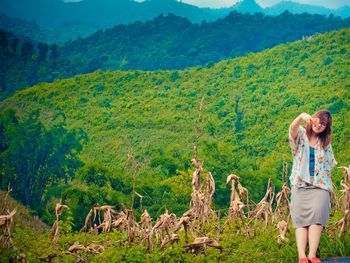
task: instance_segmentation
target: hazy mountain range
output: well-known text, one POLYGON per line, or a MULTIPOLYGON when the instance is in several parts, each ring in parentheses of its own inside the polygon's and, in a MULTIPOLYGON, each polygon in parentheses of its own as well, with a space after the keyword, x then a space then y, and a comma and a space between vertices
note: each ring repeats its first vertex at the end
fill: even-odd
POLYGON ((35 29, 27 28, 20 33, 26 32, 33 33, 36 37, 34 42, 27 38, 22 38, 0 30, 0 93, 0 99, 11 95, 15 90, 22 89, 40 82, 48 82, 73 76, 77 74, 92 72, 99 69, 106 70, 157 70, 184 69, 188 67, 203 65, 234 57, 241 56, 273 47, 279 44, 299 40, 317 33, 322 33, 337 29, 350 27, 350 18, 343 19, 332 16, 327 17, 319 15, 283 13, 277 16, 266 16, 260 13, 254 15, 231 12, 227 17, 215 21, 198 24, 191 23, 188 19, 171 14, 161 15, 147 22, 137 22, 127 25, 120 25, 107 29, 98 31, 85 38, 80 38, 60 45, 38 42, 41 36, 35 29))
MULTIPOLYGON (((37 23, 40 28, 44 29, 46 37, 46 42, 63 42, 67 40, 89 35, 97 30, 111 27, 120 24, 126 24, 138 21, 143 21, 150 20, 162 13, 165 14, 172 13, 178 16, 185 17, 194 23, 199 23, 203 21, 212 21, 227 16, 230 12, 234 11, 253 14, 259 12, 269 15, 277 15, 282 13, 286 10, 292 13, 304 13, 328 15, 333 14, 337 16, 346 17, 350 17, 350 7, 344 7, 334 10, 319 6, 306 5, 288 1, 281 2, 273 6, 264 9, 253 0, 243 0, 228 8, 215 9, 205 8, 201 8, 174 0, 148 0, 140 3, 130 0, 84 0, 80 2, 64 2, 61 0, 0 0, 0 14, 31 21, 31 23, 37 23)), ((6 23, 1 23, 0 27, 5 30, 10 30, 12 27, 13 20, 9 19, 6 23)))

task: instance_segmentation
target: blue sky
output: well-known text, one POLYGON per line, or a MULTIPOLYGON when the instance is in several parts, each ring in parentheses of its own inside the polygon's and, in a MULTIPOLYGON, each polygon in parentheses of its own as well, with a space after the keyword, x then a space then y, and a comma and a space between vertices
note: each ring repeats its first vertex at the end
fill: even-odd
MULTIPOLYGON (((231 6, 240 0, 177 0, 180 1, 201 7, 209 7, 214 8, 227 7, 231 6)), ((329 8, 337 8, 346 5, 350 6, 350 0, 288 0, 291 1, 306 4, 323 6, 329 8)), ((255 0, 260 6, 265 7, 273 5, 279 2, 281 2, 281 0, 255 0)), ((70 2, 77 2, 82 0, 65 0, 63 1, 70 2)), ((145 0, 134 0, 141 2, 145 0)))
MULTIPOLYGON (((182 3, 183 2, 195 5, 202 7, 210 7, 215 8, 231 6, 237 2, 239 1, 237 0, 182 0, 182 3)), ((318 5, 323 6, 329 8, 337 8, 346 5, 350 6, 350 0, 291 0, 294 2, 313 5, 318 5)), ((281 1, 282 0, 256 0, 256 1, 260 6, 264 7, 273 5, 281 1)))

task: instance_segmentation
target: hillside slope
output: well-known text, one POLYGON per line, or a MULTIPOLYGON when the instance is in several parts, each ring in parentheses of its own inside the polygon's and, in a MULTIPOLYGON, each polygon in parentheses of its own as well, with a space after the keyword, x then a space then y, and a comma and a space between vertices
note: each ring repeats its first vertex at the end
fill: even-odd
MULTIPOLYGON (((190 198, 193 148, 195 137, 194 125, 200 128, 199 156, 204 162, 204 167, 212 173, 216 182, 215 204, 219 207, 228 207, 229 190, 224 183, 226 176, 233 172, 242 177, 242 183, 250 190, 252 198, 256 201, 263 195, 267 180, 270 176, 279 187, 282 182, 283 162, 291 163, 291 156, 287 137, 289 123, 301 112, 313 112, 324 107, 332 111, 334 128, 333 148, 339 165, 350 165, 349 147, 350 135, 350 86, 349 82, 350 68, 350 29, 310 37, 306 40, 279 46, 263 52, 221 62, 212 66, 193 68, 182 71, 159 71, 155 72, 139 71, 101 71, 47 84, 41 84, 17 93, 0 104, 2 112, 11 108, 24 120, 34 111, 39 111, 38 119, 48 128, 55 126, 58 120, 64 120, 68 130, 82 129, 88 138, 80 154, 80 159, 85 163, 85 167, 97 167, 114 178, 119 178, 123 184, 104 181, 106 189, 99 186, 100 182, 81 182, 81 176, 70 182, 72 189, 65 186, 63 196, 67 202, 79 193, 86 196, 92 188, 90 206, 102 195, 106 195, 117 204, 128 200, 122 200, 112 191, 120 191, 128 197, 131 192, 132 174, 136 173, 136 191, 144 196, 143 205, 149 208, 150 214, 159 214, 165 206, 180 214, 186 209, 190 198), (127 165, 130 152, 141 164, 137 170, 127 165), (202 111, 197 110, 203 99, 202 111)), ((336 182, 340 177, 340 169, 334 171, 336 182)), ((137 201, 136 207, 141 207, 137 201)))

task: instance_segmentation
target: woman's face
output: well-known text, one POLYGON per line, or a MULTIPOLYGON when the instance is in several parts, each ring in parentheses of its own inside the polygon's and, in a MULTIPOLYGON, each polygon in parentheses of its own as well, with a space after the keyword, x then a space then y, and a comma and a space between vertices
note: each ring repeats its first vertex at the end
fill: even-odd
POLYGON ((327 127, 328 123, 324 121, 321 121, 319 118, 315 117, 312 120, 312 128, 313 132, 316 132, 314 133, 319 134, 323 132, 327 127))

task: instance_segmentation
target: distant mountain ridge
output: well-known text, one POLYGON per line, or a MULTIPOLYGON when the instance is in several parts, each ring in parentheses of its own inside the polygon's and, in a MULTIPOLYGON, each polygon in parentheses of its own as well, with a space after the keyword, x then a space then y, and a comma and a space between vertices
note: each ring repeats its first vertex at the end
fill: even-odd
POLYGON ((5 32, 0 35, 5 40, 0 48, 0 98, 9 96, 16 90, 42 82, 49 82, 54 80, 73 76, 77 74, 93 72, 98 69, 109 70, 119 69, 126 70, 158 70, 181 69, 194 66, 201 66, 232 57, 243 56, 250 52, 256 52, 284 43, 302 39, 303 37, 336 29, 350 27, 350 18, 326 17, 318 15, 302 14, 296 15, 286 12, 278 16, 265 16, 260 13, 252 15, 233 12, 226 17, 213 22, 194 24, 185 18, 172 15, 160 15, 151 21, 145 22, 137 22, 127 25, 119 25, 109 29, 98 31, 88 37, 66 42, 64 46, 49 45, 19 40, 16 44, 14 36, 5 32))
POLYGON ((318 6, 306 5, 288 1, 281 2, 273 6, 264 9, 253 0, 243 0, 228 8, 214 9, 206 8, 202 8, 174 0, 150 0, 139 3, 131 0, 84 0, 80 2, 64 2, 61 0, 0 0, 0 13, 9 16, 36 22, 41 28, 50 30, 47 42, 62 42, 79 37, 84 37, 98 30, 107 28, 122 24, 132 23, 136 21, 145 21, 150 20, 162 13, 165 14, 171 13, 188 19, 193 23, 199 23, 203 21, 213 21, 226 16, 232 11, 252 14, 259 12, 269 15, 278 15, 287 10, 291 13, 297 14, 304 13, 328 15, 333 14, 344 18, 350 16, 350 7, 347 6, 334 10, 318 6))
MULTIPOLYGON (((257 13, 259 12, 264 13, 264 9, 253 0, 242 0, 233 5, 233 6, 227 9, 232 10, 242 13, 247 13, 252 14, 257 13)), ((281 13, 283 13, 282 11, 281 13)))
POLYGON ((345 17, 349 17, 350 15, 350 8, 349 6, 345 6, 335 9, 331 9, 321 6, 305 4, 298 3, 291 1, 282 1, 270 7, 268 7, 264 9, 264 13, 268 15, 277 15, 287 10, 291 13, 296 14, 307 13, 314 14, 327 15, 327 16, 332 14, 336 16, 345 17))

